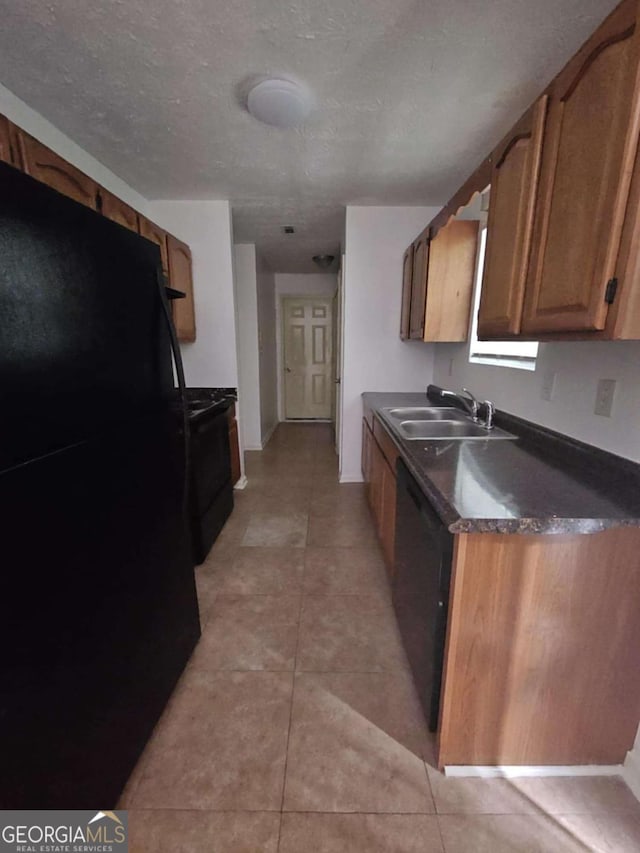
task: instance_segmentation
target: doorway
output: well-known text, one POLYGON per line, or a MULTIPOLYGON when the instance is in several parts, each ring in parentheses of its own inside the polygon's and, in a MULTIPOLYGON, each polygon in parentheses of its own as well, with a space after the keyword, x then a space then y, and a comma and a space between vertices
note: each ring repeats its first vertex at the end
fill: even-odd
POLYGON ((293 297, 284 297, 282 301, 283 331, 283 361, 284 415, 287 420, 331 419, 333 410, 333 307, 331 298, 293 297))

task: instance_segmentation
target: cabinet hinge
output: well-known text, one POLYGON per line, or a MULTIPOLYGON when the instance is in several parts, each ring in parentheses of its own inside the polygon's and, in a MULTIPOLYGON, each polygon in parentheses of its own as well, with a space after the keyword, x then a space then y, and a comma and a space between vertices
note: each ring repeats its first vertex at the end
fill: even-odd
POLYGON ((614 277, 610 279, 607 283, 605 293, 605 302, 612 305, 615 299, 618 285, 618 279, 614 277))

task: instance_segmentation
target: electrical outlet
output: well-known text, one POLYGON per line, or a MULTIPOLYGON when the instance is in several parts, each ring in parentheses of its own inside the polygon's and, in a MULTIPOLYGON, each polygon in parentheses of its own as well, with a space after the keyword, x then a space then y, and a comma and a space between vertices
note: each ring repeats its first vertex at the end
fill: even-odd
POLYGON ((554 396, 556 379, 556 372, 549 370, 544 374, 541 390, 541 399, 548 401, 552 400, 554 396))
POLYGON ((448 375, 451 376, 453 375, 454 365, 454 358, 450 358, 449 362, 449 366, 448 375))
POLYGON ((594 412, 597 415, 607 417, 611 416, 617 383, 615 379, 602 379, 598 381, 594 412))

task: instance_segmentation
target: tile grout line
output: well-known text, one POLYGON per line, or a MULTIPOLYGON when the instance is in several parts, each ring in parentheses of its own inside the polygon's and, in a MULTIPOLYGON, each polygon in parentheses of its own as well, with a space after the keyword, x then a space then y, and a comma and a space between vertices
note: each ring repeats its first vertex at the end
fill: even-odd
MULTIPOLYGON (((292 680, 292 686, 289 721, 285 751, 285 760, 283 772, 282 793, 280 807, 280 819, 276 851, 280 851, 280 847, 284 810, 284 805, 287 777, 290 738, 293 718, 293 712, 297 664, 303 603, 303 595, 300 593, 296 642, 296 646, 294 654, 293 669, 291 674, 292 680)), ((303 557, 303 574, 304 576, 305 557, 303 557)))

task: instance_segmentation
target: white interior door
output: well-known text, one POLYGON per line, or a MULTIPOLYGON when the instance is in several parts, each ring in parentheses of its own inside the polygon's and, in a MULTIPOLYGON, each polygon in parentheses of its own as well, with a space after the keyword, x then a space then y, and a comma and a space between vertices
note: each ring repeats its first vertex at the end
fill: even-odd
POLYGON ((283 318, 285 419, 330 419, 332 414, 333 380, 332 335, 332 300, 328 298, 302 298, 288 297, 283 299, 283 318))

